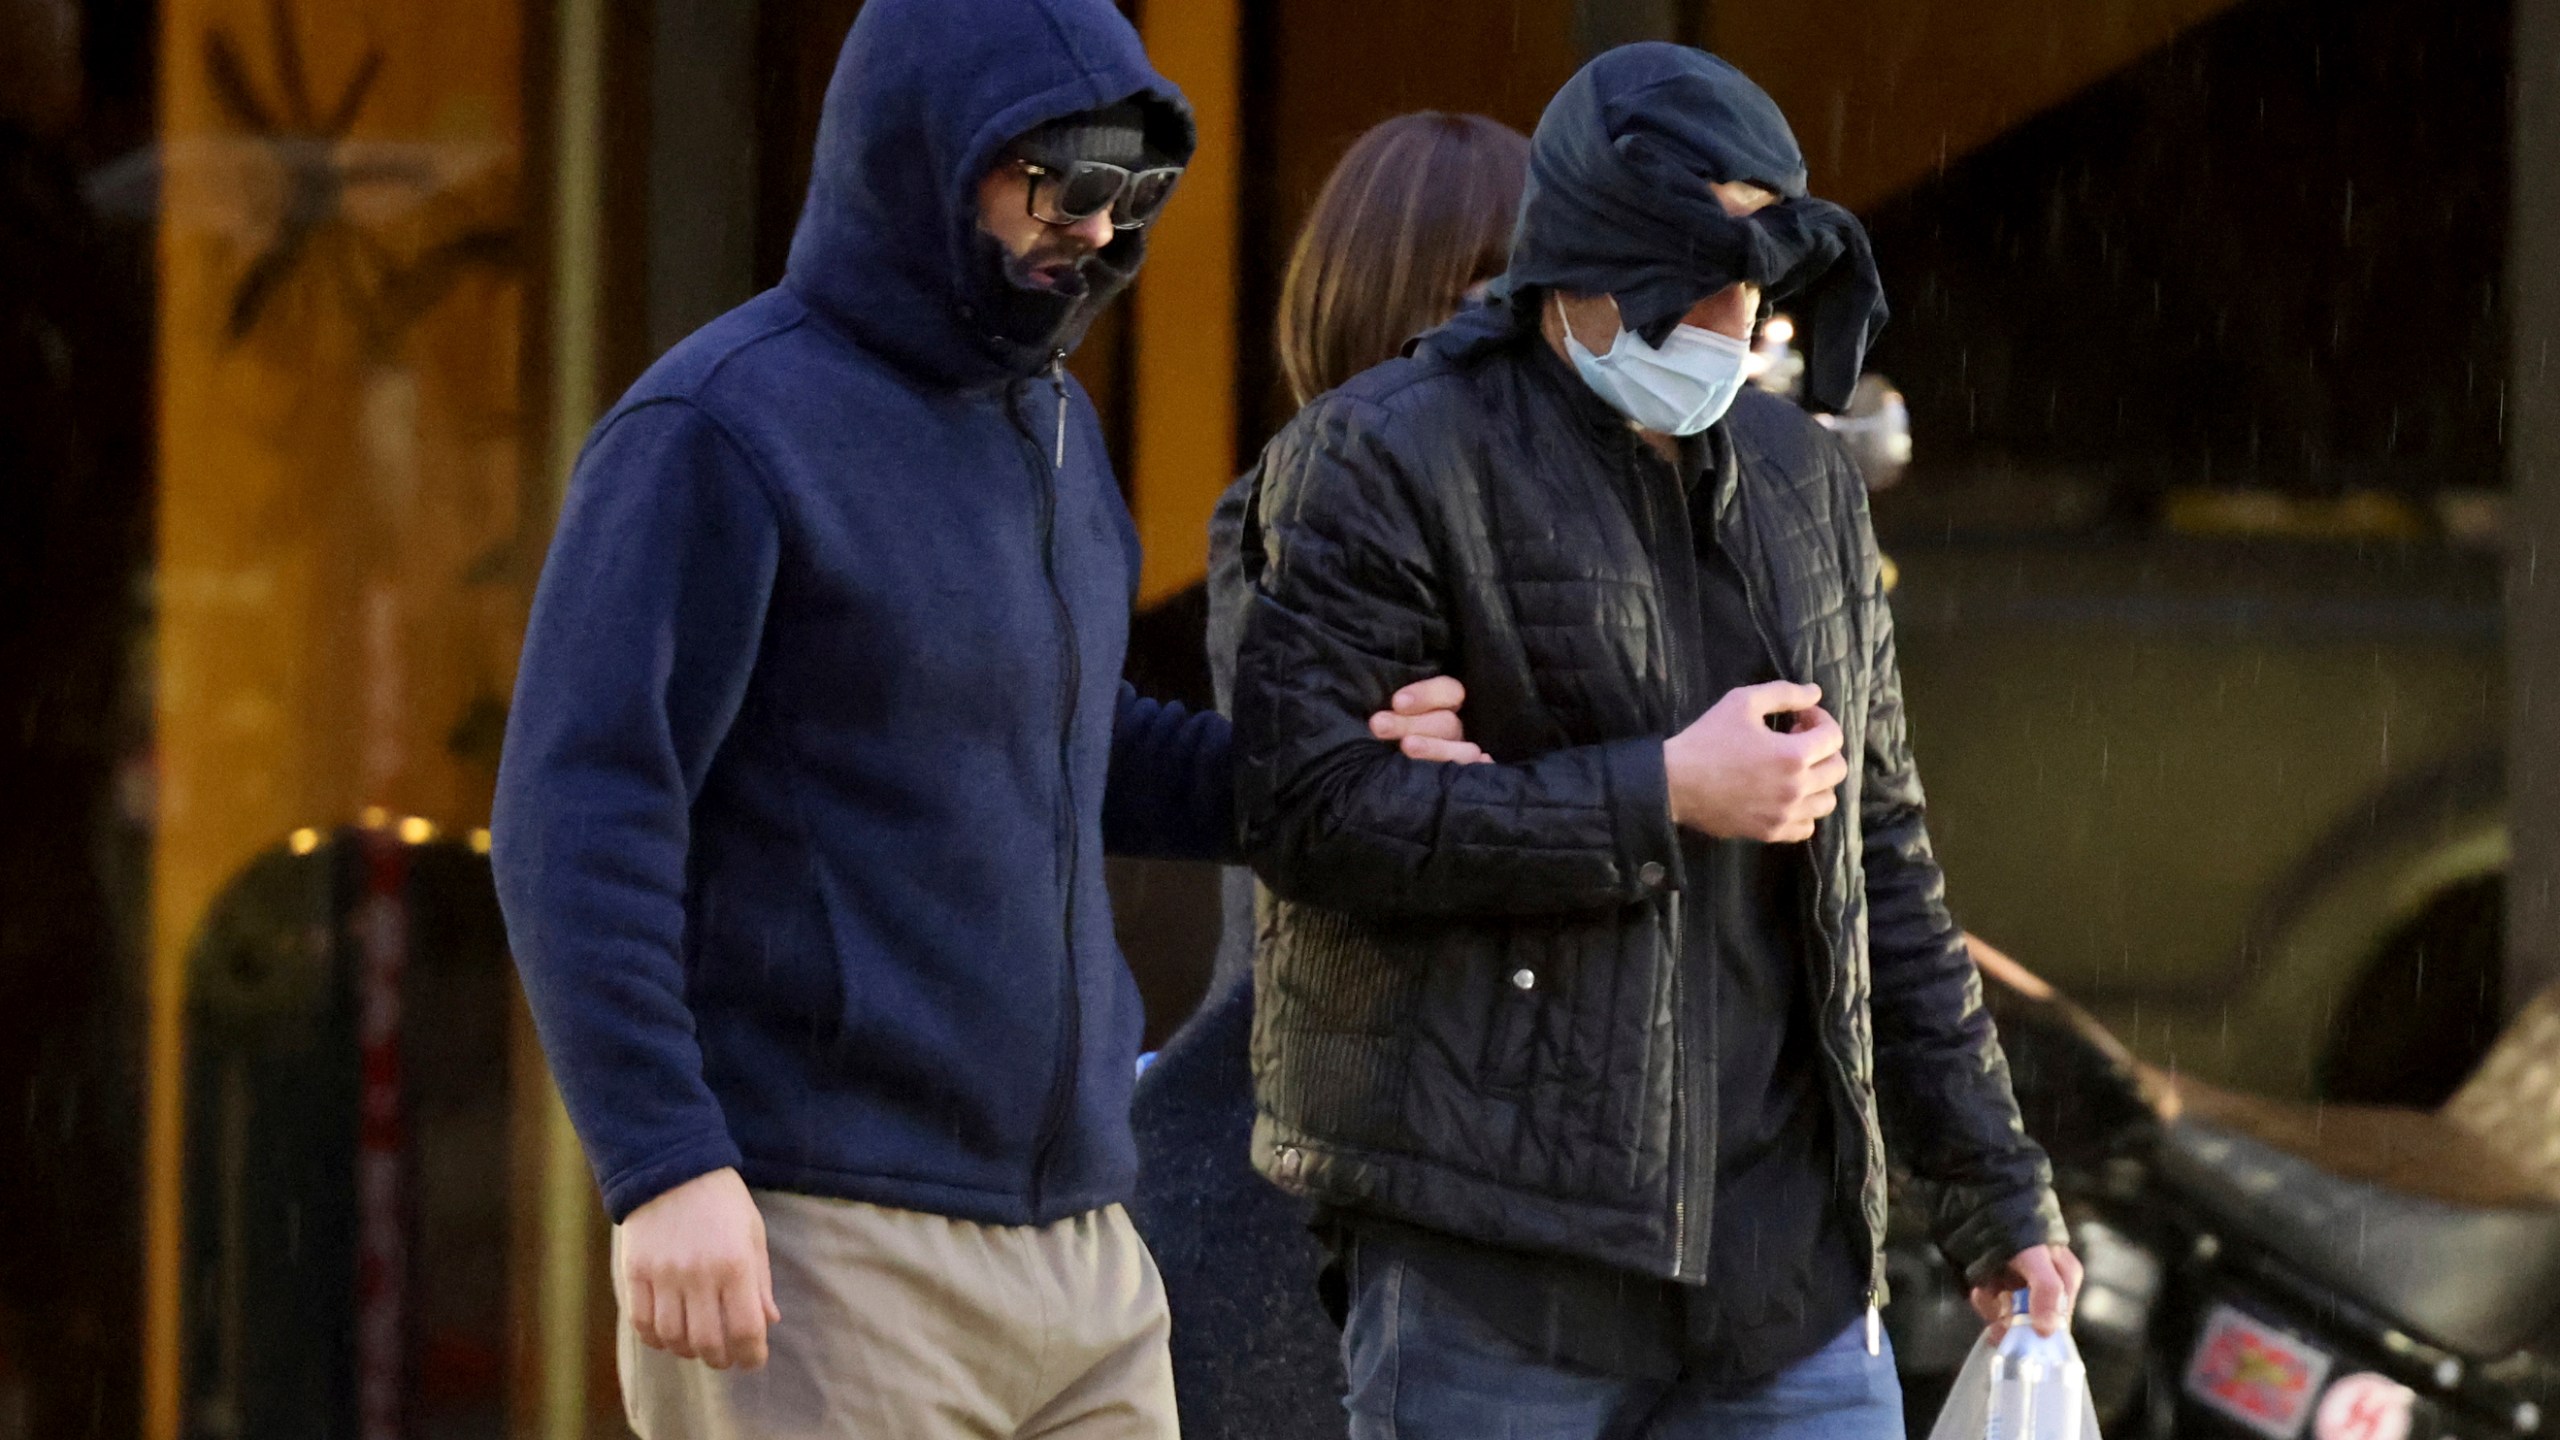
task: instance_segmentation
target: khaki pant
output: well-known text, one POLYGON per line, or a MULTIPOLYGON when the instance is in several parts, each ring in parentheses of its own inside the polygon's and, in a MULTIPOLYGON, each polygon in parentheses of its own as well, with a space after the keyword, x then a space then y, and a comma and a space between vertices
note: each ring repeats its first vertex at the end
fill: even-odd
MULTIPOLYGON (((641 1345, 625 1311, 619 1322, 619 1365, 627 1418, 643 1440, 791 1440, 844 1437, 887 1440, 1174 1440, 1177 1428, 1167 1343, 1169 1320, 1161 1279, 1131 1221, 1117 1205, 1040 1228, 989 1226, 863 1204, 759 1190, 781 1322, 770 1333, 770 1359, 760 1372, 721 1371, 641 1345)), ((615 1234, 616 1293, 623 1295, 619 1231, 615 1234)))

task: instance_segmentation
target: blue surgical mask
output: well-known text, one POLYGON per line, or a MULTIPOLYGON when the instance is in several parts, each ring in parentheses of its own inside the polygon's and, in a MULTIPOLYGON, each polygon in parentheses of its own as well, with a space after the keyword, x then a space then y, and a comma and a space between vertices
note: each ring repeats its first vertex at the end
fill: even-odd
MULTIPOLYGON (((1574 336, 1569 324, 1564 327, 1568 354, 1581 378, 1597 395, 1641 429, 1678 436, 1696 435, 1724 417, 1746 381, 1749 344, 1716 331, 1683 323, 1676 325, 1658 348, 1622 326, 1607 354, 1594 355, 1574 336)), ((1560 294, 1556 300, 1560 321, 1563 317, 1560 294)))

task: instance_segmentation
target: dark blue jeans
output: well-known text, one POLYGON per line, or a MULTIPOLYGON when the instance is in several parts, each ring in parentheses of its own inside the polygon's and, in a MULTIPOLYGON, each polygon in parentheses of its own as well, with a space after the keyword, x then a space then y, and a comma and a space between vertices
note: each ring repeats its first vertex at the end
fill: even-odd
POLYGON ((1901 1397, 1889 1342, 1878 1356, 1867 1354, 1864 1317, 1818 1352, 1768 1379, 1744 1384, 1626 1378, 1550 1362, 1526 1351, 1396 1258, 1354 1265, 1353 1291, 1343 1339, 1352 1440, 1903 1440, 1901 1397))

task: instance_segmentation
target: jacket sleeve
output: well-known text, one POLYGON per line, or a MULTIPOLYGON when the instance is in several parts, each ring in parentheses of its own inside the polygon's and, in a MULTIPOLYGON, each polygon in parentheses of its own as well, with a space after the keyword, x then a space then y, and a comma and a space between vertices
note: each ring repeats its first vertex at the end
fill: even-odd
POLYGON ((1190 713, 1183 704, 1143 698, 1124 680, 1118 698, 1103 815, 1106 852, 1131 857, 1231 862, 1238 858, 1233 815, 1234 785, 1229 721, 1215 712, 1190 713))
POLYGON ((1867 745, 1861 806, 1872 978, 1876 1091, 1890 1151, 1917 1179, 1937 1243, 1971 1283, 1985 1280, 2025 1248, 2068 1240, 2044 1152, 2024 1131, 2006 1063, 1983 997, 1979 974, 1946 905, 1944 879, 1925 828, 1925 806, 1904 714, 1892 622, 1860 485, 1851 472, 1869 588, 1864 607, 1873 621, 1867 745))
POLYGON ((511 943, 548 1061, 615 1221, 665 1190, 741 1158, 703 1073, 682 958, 691 807, 746 692, 778 563, 779 522, 747 458, 713 421, 686 403, 660 400, 608 420, 579 460, 532 609, 498 781, 491 857, 511 943))
POLYGON ((1620 906, 1677 883, 1678 866, 1659 737, 1643 736, 1464 767, 1409 759, 1370 735, 1366 721, 1405 683, 1466 670, 1452 633, 1435 541, 1443 533, 1419 485, 1380 440, 1378 407, 1340 395, 1319 401, 1287 428, 1265 456, 1260 553, 1245 556, 1251 588, 1237 673, 1238 805, 1248 858, 1278 895, 1355 914, 1414 917, 1557 914, 1620 906))
POLYGON ((1204 636, 1214 699, 1221 712, 1232 715, 1237 653, 1250 597, 1243 571, 1243 548, 1258 537, 1258 530, 1248 539, 1247 512, 1259 493, 1259 467, 1240 476, 1223 492, 1212 511, 1208 529, 1209 543, 1206 584, 1207 616, 1204 636))

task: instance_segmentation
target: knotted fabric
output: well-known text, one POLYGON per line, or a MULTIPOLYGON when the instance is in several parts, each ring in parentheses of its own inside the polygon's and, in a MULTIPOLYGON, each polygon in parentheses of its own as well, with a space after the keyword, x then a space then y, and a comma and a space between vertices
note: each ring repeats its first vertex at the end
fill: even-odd
POLYGON ((1506 290, 1536 287, 1615 297, 1625 326, 1657 346, 1692 305, 1738 282, 1753 283, 1794 318, 1806 357, 1806 398, 1815 409, 1845 409, 1870 344, 1889 314, 1866 233, 1847 209, 1807 196, 1804 159, 1786 119, 1769 96, 1731 64, 1694 48, 1649 41, 1610 50, 1584 66, 1549 103, 1533 137, 1529 177, 1514 237, 1506 290), (1755 183, 1783 199, 1746 217, 1728 216, 1711 186, 1723 182, 1755 183))

